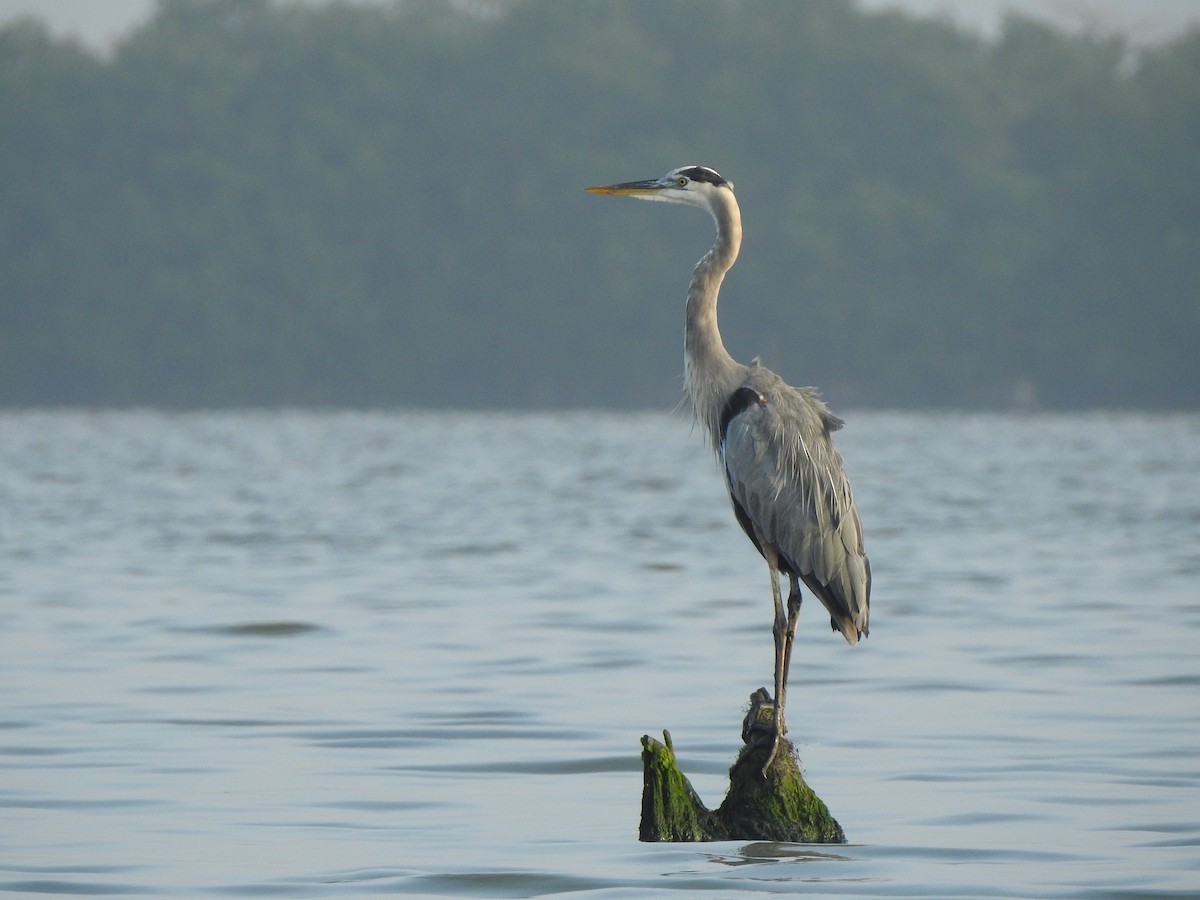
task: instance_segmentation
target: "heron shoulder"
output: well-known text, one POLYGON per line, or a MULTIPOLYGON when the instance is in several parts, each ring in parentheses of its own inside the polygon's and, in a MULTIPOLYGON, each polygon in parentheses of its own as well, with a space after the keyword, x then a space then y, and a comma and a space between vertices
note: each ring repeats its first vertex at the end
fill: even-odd
POLYGON ((747 367, 743 384, 730 395, 723 421, 719 452, 732 495, 744 503, 753 518, 759 518, 758 511, 781 500, 796 513, 825 522, 842 522, 853 504, 840 453, 833 446, 831 434, 842 422, 831 413, 813 388, 793 388, 768 369, 747 367))
POLYGON ((796 387, 788 384, 777 374, 762 364, 756 357, 749 365, 744 367, 741 382, 734 394, 744 390, 754 391, 763 398, 763 406, 770 405, 773 417, 777 417, 779 426, 789 431, 806 435, 824 434, 825 438, 844 426, 844 421, 833 413, 825 403, 817 389, 812 387, 796 387))

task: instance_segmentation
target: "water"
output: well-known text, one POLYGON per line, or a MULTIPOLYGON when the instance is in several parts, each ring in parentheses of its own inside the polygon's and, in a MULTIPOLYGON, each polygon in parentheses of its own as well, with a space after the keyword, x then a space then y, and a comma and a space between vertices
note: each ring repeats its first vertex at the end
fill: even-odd
POLYGON ((812 600, 803 609, 790 697, 791 724, 809 779, 852 841, 840 848, 749 842, 660 846, 637 843, 641 735, 670 728, 683 767, 710 806, 721 800, 748 693, 771 679, 770 601, 764 566, 735 525, 710 456, 686 423, 668 416, 301 413, 192 414, 37 412, 0 415, 0 892, 198 896, 743 897, 775 893, 883 897, 1174 897, 1200 892, 1200 416, 1031 416, 848 414, 839 442, 856 489, 875 573, 872 637, 854 650, 832 635, 812 600))

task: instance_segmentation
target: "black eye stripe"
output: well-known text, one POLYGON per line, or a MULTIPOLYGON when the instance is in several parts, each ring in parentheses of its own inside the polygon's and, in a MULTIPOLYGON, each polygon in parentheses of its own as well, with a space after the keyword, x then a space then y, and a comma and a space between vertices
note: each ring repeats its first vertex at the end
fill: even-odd
POLYGON ((727 180, 714 170, 710 168, 702 166, 695 166, 682 170, 678 174, 686 177, 694 181, 706 182, 716 185, 728 184, 727 180))

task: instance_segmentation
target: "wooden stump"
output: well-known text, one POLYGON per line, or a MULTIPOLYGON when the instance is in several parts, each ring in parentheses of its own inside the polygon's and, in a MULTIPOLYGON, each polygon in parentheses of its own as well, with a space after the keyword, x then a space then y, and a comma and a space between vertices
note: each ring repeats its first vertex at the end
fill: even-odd
POLYGON ((730 787, 722 804, 714 811, 707 809, 678 767, 669 733, 665 731, 663 744, 648 736, 642 737, 644 781, 639 839, 643 841, 681 842, 731 840, 757 840, 806 843, 845 843, 844 831, 804 780, 793 743, 785 739, 764 775, 763 768, 771 749, 769 724, 774 707, 764 689, 751 696, 751 707, 743 723, 743 747, 730 770, 730 787))

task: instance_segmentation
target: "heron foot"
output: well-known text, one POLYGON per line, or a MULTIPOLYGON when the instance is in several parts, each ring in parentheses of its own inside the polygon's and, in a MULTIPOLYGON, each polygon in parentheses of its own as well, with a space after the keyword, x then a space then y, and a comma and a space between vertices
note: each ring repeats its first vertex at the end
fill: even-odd
POLYGON ((764 780, 768 777, 768 773, 778 754, 783 738, 782 733, 776 733, 773 739, 772 746, 767 758, 762 767, 761 774, 764 780))
POLYGON ((778 709, 766 688, 760 688, 751 695, 751 705, 743 721, 742 738, 746 744, 770 745, 770 750, 762 769, 764 779, 778 753, 787 729, 782 710, 778 709))

